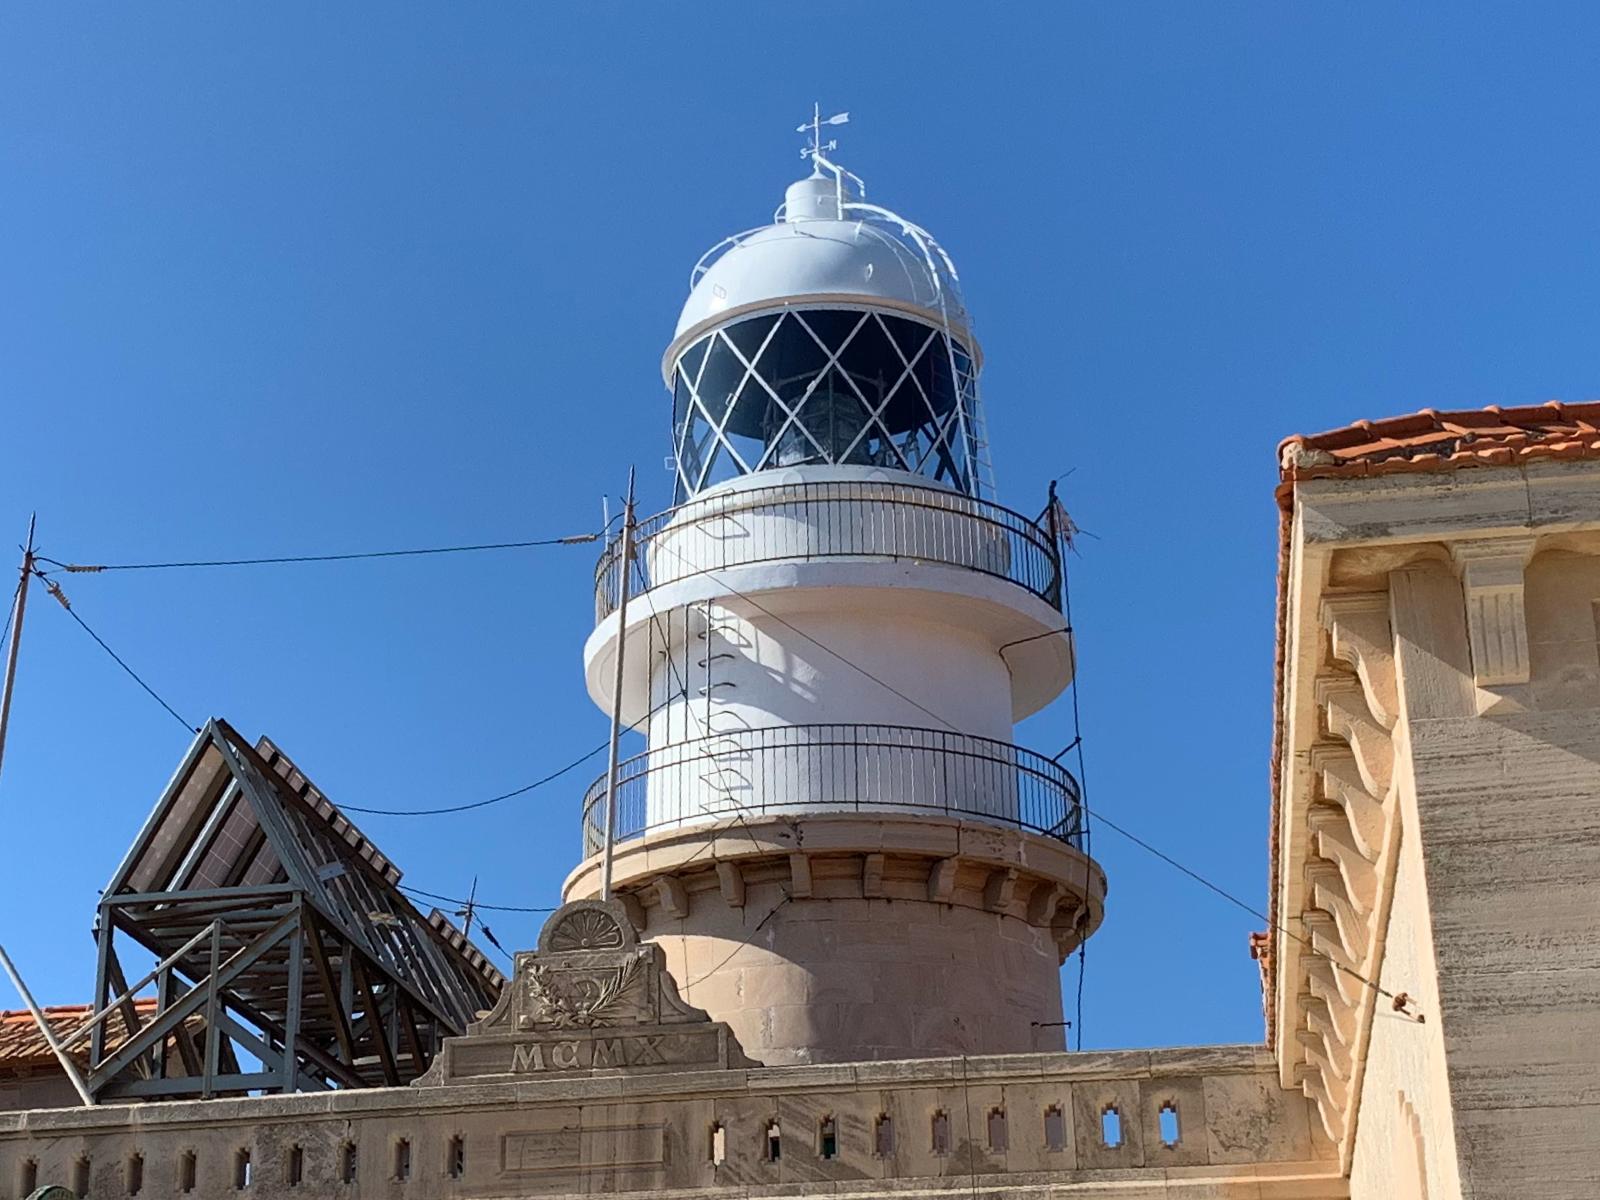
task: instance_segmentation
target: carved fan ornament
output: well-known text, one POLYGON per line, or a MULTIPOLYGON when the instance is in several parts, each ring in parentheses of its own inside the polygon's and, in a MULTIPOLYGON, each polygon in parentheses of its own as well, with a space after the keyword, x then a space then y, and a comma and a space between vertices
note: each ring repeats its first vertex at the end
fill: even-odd
POLYGON ((624 941, 622 930, 611 916, 595 909, 582 909, 568 915, 550 934, 548 946, 551 951, 561 951, 622 948, 624 941))
POLYGON ((635 981, 642 960, 633 956, 602 978, 565 978, 548 966, 530 965, 525 977, 528 997, 535 1007, 534 1020, 548 1022, 556 1028, 587 1027, 601 1024, 635 981))

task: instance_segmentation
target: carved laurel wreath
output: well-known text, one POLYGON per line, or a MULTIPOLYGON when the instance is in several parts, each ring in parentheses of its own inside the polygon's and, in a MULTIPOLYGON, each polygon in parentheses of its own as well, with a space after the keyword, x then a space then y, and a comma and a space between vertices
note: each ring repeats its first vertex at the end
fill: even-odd
POLYGON ((555 1028, 588 1027, 600 1024, 633 983, 637 975, 641 960, 634 956, 615 968, 602 982, 592 979, 564 980, 547 966, 533 965, 527 970, 526 981, 528 996, 537 1007, 537 1019, 549 1021, 555 1028))

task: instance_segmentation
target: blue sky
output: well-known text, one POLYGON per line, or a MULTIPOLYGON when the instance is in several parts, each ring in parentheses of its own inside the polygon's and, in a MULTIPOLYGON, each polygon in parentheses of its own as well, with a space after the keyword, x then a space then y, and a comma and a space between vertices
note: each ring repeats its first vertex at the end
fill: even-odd
MULTIPOLYGON (((1073 565, 1090 803, 1259 906, 1265 903, 1275 546, 1275 446, 1282 436, 1410 410, 1594 397, 1600 289, 1596 220, 1600 15, 1592 6, 1140 5, 16 5, 0 13, 0 529, 8 548, 36 507, 45 554, 78 562, 232 557, 535 538, 589 530, 636 462, 647 510, 670 499, 668 408, 657 369, 696 257, 722 236, 765 220, 800 167, 795 127, 815 100, 853 113, 838 155, 884 200, 932 229, 956 256, 988 360, 984 386, 1001 501, 1033 513, 1052 475, 1088 538, 1073 565)), ((468 802, 526 784, 605 736, 579 677, 594 554, 585 546, 444 559, 70 578, 77 610, 182 713, 269 734, 338 802, 387 808, 468 802)), ((0 936, 47 1001, 88 998, 95 899, 184 749, 184 732, 39 593, 34 594, 0 796, 0 936)), ((1259 1038, 1259 990, 1245 935, 1260 923, 1105 831, 1094 845, 1111 878, 1108 921, 1089 946, 1084 1034, 1090 1048, 1259 1038)), ((450 819, 360 819, 417 887, 516 905, 551 904, 578 851, 578 802, 588 769, 526 798, 450 819)), ((1065 704, 1019 729, 1019 741, 1052 752, 1071 736, 1065 704)), ((491 918, 506 945, 531 945, 539 918, 491 918)))

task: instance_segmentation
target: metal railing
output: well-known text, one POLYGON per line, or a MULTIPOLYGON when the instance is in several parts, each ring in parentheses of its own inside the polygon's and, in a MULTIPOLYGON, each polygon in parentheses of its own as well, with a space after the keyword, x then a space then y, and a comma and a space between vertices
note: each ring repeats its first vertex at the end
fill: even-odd
MULTIPOLYGON (((738 817, 802 812, 873 811, 955 816, 1009 826, 1060 839, 1081 848, 1082 816, 1078 783, 1066 769, 1039 754, 993 739, 914 727, 852 724, 818 724, 745 730, 665 745, 620 763, 615 832, 617 842, 636 838, 652 831, 738 817)), ((601 775, 586 792, 581 819, 585 858, 603 849, 607 779, 601 775)))
MULTIPOLYGON (((758 563, 847 558, 911 560, 963 568, 1009 581, 1053 605, 1059 605, 1060 567, 1057 549, 1049 533, 1036 522, 996 504, 946 490, 904 482, 830 481, 733 489, 702 496, 640 522, 636 529, 632 587, 635 593, 697 575, 758 563)), ((596 571, 596 620, 603 619, 618 607, 620 538, 614 538, 602 553, 596 571)))

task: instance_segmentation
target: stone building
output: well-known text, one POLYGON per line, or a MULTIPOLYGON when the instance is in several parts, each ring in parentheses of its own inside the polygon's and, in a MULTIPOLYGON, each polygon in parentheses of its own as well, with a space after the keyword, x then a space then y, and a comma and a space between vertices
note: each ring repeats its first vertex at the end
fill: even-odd
POLYGON ((123 1018, 125 983, 102 972, 95 1010, 108 1029, 83 1065, 98 1104, 0 1111, 0 1198, 56 1182, 83 1196, 565 1197, 963 1196, 1292 1200, 1600 1196, 1600 404, 1418 414, 1285 441, 1281 449, 1278 659, 1270 819, 1271 929, 1255 938, 1267 1018, 1263 1044, 1068 1054, 1062 1046, 1059 965, 1101 922, 1108 881, 1082 848, 1078 785, 1057 763, 1014 745, 1011 726, 1069 685, 1075 661, 1062 610, 1059 508, 1033 520, 994 503, 977 386, 982 360, 949 258, 927 232, 878 205, 814 143, 812 176, 792 186, 775 222, 726 241, 702 261, 662 370, 673 397, 677 503, 609 544, 597 572, 597 625, 583 655, 590 694, 648 741, 584 797, 584 853, 539 940, 501 981, 456 930, 408 911, 390 865, 269 742, 252 748, 220 721, 207 728, 149 834, 172 862, 211 861, 184 796, 244 797, 256 818, 253 866, 229 856, 202 890, 109 890, 101 906, 148 936, 174 904, 204 915, 245 883, 280 888, 249 989, 216 934, 171 957, 151 1011, 123 1018), (336 904, 348 879, 391 906, 370 926, 336 904), (274 982, 323 974, 315 1022, 274 982), (261 1071, 218 1066, 223 1044, 261 1059, 261 1071), (375 948, 406 930, 405 956, 375 948))

